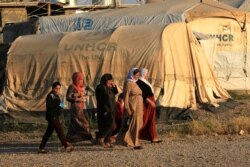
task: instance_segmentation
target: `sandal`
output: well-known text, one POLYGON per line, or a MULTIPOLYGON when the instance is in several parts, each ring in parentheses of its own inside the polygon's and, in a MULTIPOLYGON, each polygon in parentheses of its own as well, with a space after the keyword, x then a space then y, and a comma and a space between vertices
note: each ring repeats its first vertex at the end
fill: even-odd
POLYGON ((164 141, 162 140, 156 139, 158 140, 152 140, 151 143, 160 143, 164 141))
POLYGON ((115 143, 116 142, 116 138, 117 137, 113 136, 111 137, 110 138, 110 143, 115 143))
POLYGON ((112 147, 109 143, 105 143, 104 140, 104 138, 99 139, 101 138, 98 139, 99 144, 105 148, 112 148, 112 147))
POLYGON ((46 154, 48 152, 44 149, 39 149, 38 152, 40 154, 46 154))
POLYGON ((134 150, 143 149, 143 147, 141 146, 136 146, 132 148, 136 149, 134 150))

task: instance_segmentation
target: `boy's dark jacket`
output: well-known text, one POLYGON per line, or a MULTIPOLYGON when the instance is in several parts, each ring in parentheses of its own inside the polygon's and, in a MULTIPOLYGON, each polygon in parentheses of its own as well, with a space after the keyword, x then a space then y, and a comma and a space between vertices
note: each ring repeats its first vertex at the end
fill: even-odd
POLYGON ((52 91, 47 95, 46 100, 46 120, 55 120, 53 119, 57 116, 60 116, 62 108, 59 106, 61 101, 59 96, 53 93, 53 91, 52 91))

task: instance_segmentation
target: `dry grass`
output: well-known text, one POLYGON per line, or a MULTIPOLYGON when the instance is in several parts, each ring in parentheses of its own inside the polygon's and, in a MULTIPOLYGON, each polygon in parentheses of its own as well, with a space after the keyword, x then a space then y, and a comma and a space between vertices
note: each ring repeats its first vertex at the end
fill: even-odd
POLYGON ((225 127, 225 131, 229 134, 238 134, 243 131, 244 131, 244 132, 249 134, 250 132, 250 118, 248 117, 241 116, 237 118, 235 118, 229 121, 225 127))
MULTIPOLYGON (((215 118, 212 118, 204 120, 197 120, 180 124, 171 125, 168 129, 163 130, 160 135, 167 135, 168 137, 177 138, 182 137, 186 135, 192 135, 196 136, 201 135, 222 134, 250 134, 250 117, 244 116, 240 116, 223 122, 222 121, 215 118)), ((46 124, 38 124, 40 125, 34 124, 24 124, 13 123, 9 124, 1 124, 0 129, 1 132, 17 131, 27 133, 32 132, 36 132, 42 135, 45 131, 46 127, 46 124)), ((66 134, 67 129, 65 125, 64 128, 66 134)), ((55 134, 54 134, 52 138, 57 138, 55 134)))
POLYGON ((228 89, 228 92, 231 96, 232 98, 236 100, 236 99, 239 100, 250 100, 250 95, 249 91, 235 91, 231 90, 230 92, 228 89))
POLYGON ((226 122, 220 122, 219 120, 215 119, 209 119, 202 121, 193 121, 181 126, 176 126, 170 129, 169 134, 168 136, 173 137, 179 137, 185 135, 196 135, 194 136, 200 135, 219 134, 239 134, 243 132, 243 134, 250 134, 250 118, 248 117, 241 116, 237 118, 233 118, 233 119, 226 122))
POLYGON ((224 130, 221 123, 218 120, 214 119, 208 119, 204 121, 194 121, 190 123, 188 129, 189 127, 189 131, 191 135, 200 135, 214 133, 222 134, 224 131, 224 130))

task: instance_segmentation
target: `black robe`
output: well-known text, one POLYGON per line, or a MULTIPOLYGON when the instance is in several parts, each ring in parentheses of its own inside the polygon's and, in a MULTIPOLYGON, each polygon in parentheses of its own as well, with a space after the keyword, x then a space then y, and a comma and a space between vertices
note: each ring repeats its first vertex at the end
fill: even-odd
POLYGON ((144 105, 148 106, 146 105, 148 105, 146 101, 147 98, 149 97, 153 97, 154 95, 151 89, 151 87, 141 80, 140 79, 136 82, 137 84, 140 88, 142 91, 143 101, 144 105))
POLYGON ((97 137, 100 138, 104 137, 106 141, 111 137, 114 126, 115 119, 116 103, 115 95, 118 93, 117 87, 110 88, 101 84, 99 84, 96 89, 95 91, 97 102, 97 113, 98 127, 99 131, 97 137))

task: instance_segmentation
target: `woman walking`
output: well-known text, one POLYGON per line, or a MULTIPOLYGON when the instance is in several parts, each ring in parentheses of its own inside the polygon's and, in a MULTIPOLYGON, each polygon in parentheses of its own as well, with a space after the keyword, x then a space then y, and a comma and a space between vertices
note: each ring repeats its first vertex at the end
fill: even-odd
POLYGON ((85 116, 83 112, 85 106, 84 101, 85 101, 84 96, 84 76, 82 72, 75 72, 72 77, 72 82, 73 82, 69 87, 67 91, 67 96, 66 94, 67 101, 71 102, 71 108, 70 112, 71 114, 71 118, 67 136, 67 139, 71 142, 76 142, 86 140, 90 140, 92 143, 93 139, 92 136, 90 132, 90 129, 88 121, 85 116))
POLYGON ((129 73, 125 85, 124 92, 124 101, 123 124, 117 138, 118 143, 123 142, 128 146, 132 146, 135 149, 142 149, 142 147, 139 140, 139 132, 142 127, 143 123, 143 103, 142 92, 141 90, 136 83, 140 75, 140 70, 136 68, 132 68, 129 73))
POLYGON ((153 92, 154 92, 151 84, 148 82, 149 74, 148 70, 146 68, 142 68, 141 70, 140 68, 141 75, 138 81, 136 82, 142 91, 143 101, 143 126, 141 130, 140 131, 140 139, 147 140, 151 141, 151 143, 159 143, 163 141, 157 138, 157 133, 155 121, 156 117, 156 106, 153 92))
POLYGON ((112 136, 113 128, 114 130, 115 119, 116 103, 115 96, 118 92, 117 88, 113 81, 113 78, 111 74, 104 74, 101 78, 100 84, 96 87, 95 94, 96 92, 97 106, 97 112, 98 128, 99 132, 97 134, 97 138, 99 143, 105 148, 109 148, 111 147, 110 142, 110 137, 112 136))

